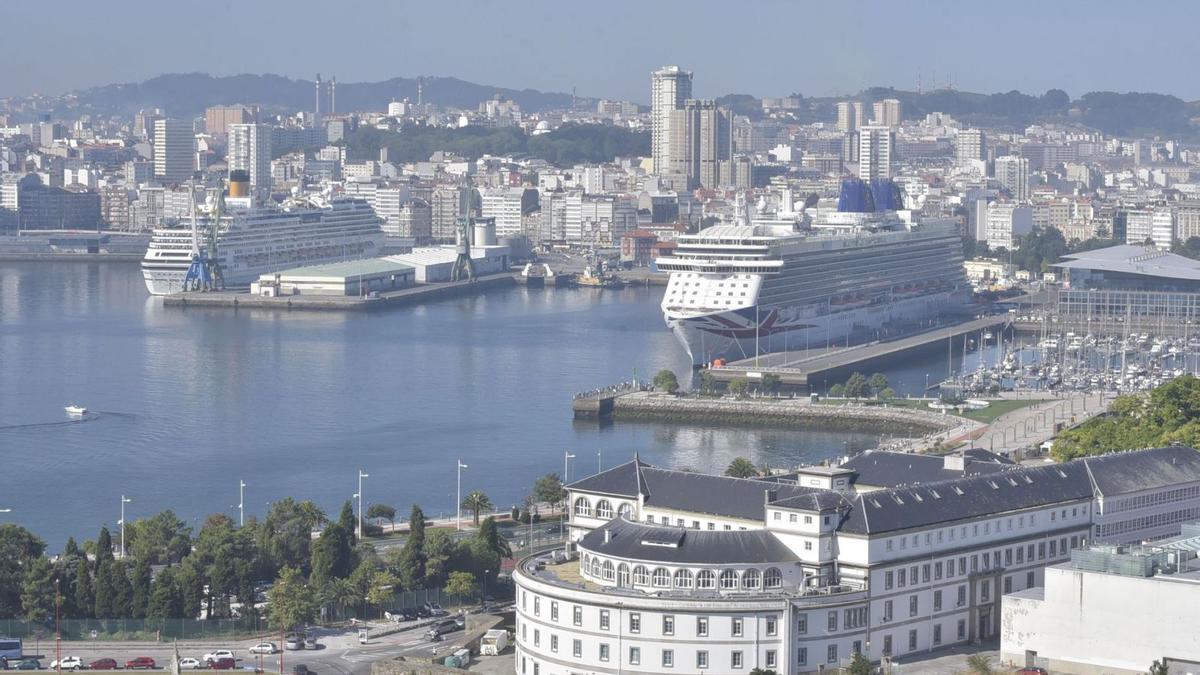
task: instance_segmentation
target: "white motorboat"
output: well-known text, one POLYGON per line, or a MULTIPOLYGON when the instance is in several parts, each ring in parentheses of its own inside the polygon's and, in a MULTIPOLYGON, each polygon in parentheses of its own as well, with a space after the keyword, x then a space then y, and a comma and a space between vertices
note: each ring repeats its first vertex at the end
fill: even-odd
POLYGON ((66 405, 64 409, 67 414, 73 416, 81 416, 87 413, 88 409, 84 406, 72 404, 73 405, 66 405))

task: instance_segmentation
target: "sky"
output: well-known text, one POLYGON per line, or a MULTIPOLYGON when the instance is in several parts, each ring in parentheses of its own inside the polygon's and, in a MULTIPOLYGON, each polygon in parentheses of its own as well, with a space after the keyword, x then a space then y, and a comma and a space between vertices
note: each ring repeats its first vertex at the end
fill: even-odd
POLYGON ((569 92, 574 86, 580 95, 648 102, 650 71, 674 63, 694 72, 694 96, 714 97, 729 93, 823 96, 853 93, 871 85, 913 90, 952 83, 956 89, 988 93, 1017 89, 1031 94, 1062 87, 1074 98, 1093 90, 1160 92, 1200 100, 1200 81, 1190 69, 1200 58, 1200 43, 1168 28, 1200 23, 1200 3, 1172 0, 1135 4, 1117 0, 1007 0, 1003 2, 923 0, 822 0, 613 0, 599 1, 391 0, 57 0, 53 2, 3 2, 3 22, 28 29, 6 30, 0 44, 0 96, 52 94, 117 82, 135 82, 169 72, 270 73, 311 80, 317 72, 344 82, 378 81, 392 77, 451 76, 493 86, 569 92), (1139 7, 1147 8, 1143 19, 1131 15, 1139 7))

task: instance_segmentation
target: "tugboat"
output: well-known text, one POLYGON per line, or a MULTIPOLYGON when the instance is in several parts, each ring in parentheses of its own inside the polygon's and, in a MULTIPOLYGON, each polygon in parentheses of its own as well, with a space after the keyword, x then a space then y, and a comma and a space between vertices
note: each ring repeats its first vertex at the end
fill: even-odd
POLYGON ((624 285, 620 279, 613 275, 604 273, 603 264, 599 264, 595 269, 589 265, 576 278, 576 284, 582 287, 597 288, 618 288, 624 285))

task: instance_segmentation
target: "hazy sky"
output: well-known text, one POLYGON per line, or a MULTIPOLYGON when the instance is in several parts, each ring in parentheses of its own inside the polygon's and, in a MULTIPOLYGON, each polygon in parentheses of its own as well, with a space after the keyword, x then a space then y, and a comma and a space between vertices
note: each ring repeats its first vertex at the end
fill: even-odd
POLYGON ((569 92, 574 85, 580 95, 648 101, 648 72, 673 62, 693 71, 696 96, 717 96, 725 93, 833 95, 877 84, 915 90, 919 72, 926 87, 952 77, 956 89, 990 92, 1014 89, 1035 93, 1058 86, 1074 97, 1094 89, 1172 93, 1186 99, 1200 99, 1200 81, 1191 69, 1200 59, 1200 43, 1187 33, 1200 19, 1200 3, 1173 0, 1131 4, 1118 0, 894 1, 616 0, 596 1, 330 0, 63 0, 40 2, 3 0, 0 15, 8 26, 0 43, 0 96, 61 92, 106 83, 138 81, 166 72, 273 73, 310 79, 318 72, 345 82, 382 80, 393 76, 446 75, 490 85, 569 92))

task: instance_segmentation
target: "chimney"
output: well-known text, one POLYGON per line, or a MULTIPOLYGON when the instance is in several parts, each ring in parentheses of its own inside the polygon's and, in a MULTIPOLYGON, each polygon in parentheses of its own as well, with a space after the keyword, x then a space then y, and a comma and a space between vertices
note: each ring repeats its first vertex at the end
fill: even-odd
POLYGON ((604 543, 606 544, 610 542, 611 538, 611 531, 605 528, 604 533, 604 543))
POLYGON ((316 74, 315 90, 316 94, 315 103, 315 121, 319 123, 321 116, 321 103, 322 83, 320 74, 316 74))

